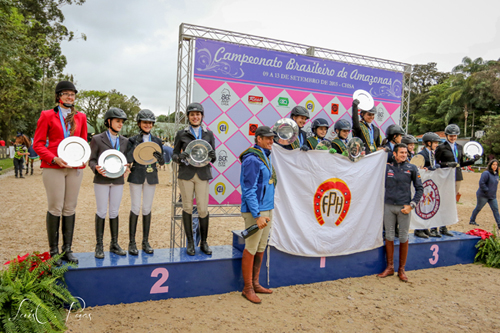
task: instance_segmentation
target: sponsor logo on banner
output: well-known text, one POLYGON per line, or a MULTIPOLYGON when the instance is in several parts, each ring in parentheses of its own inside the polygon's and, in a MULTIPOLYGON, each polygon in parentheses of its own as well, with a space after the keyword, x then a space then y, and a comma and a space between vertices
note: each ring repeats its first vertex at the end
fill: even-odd
POLYGON ((339 104, 333 103, 331 105, 331 114, 333 114, 337 115, 339 110, 339 104))
POLYGON ((249 124, 249 135, 251 136, 255 136, 255 133, 258 127, 258 124, 249 124))
POLYGON ((226 121, 220 121, 217 126, 218 132, 220 134, 222 133, 227 134, 229 129, 229 127, 226 121))
POLYGON ((249 95, 248 98, 248 102, 252 104, 263 104, 263 97, 259 96, 255 96, 249 95))
POLYGON ((219 153, 217 160, 219 168, 220 167, 225 167, 227 162, 227 152, 224 150, 220 150, 219 153))
POLYGON ((220 182, 215 185, 215 194, 217 195, 221 194, 224 195, 225 193, 226 187, 224 183, 220 182))
POLYGON ((226 88, 222 90, 221 95, 221 105, 228 106, 230 102, 231 98, 230 91, 226 88))
POLYGON ((306 109, 310 112, 314 112, 315 106, 314 102, 312 100, 308 100, 305 105, 306 109))
POLYGON ((285 106, 286 108, 289 104, 289 99, 285 97, 279 97, 278 101, 278 105, 281 106, 285 106))
POLYGON ((321 226, 327 222, 333 222, 336 226, 340 225, 348 213, 351 202, 351 191, 345 182, 338 178, 330 178, 319 185, 314 196, 314 209, 316 220, 321 226))
POLYGON ((384 112, 383 107, 379 106, 377 109, 377 113, 376 114, 377 118, 377 122, 382 122, 384 118, 384 112))
POLYGON ((420 201, 416 206, 415 213, 421 218, 425 220, 429 219, 435 216, 439 210, 440 206, 440 194, 437 186, 432 179, 428 179, 423 183, 424 191, 423 195, 420 201))

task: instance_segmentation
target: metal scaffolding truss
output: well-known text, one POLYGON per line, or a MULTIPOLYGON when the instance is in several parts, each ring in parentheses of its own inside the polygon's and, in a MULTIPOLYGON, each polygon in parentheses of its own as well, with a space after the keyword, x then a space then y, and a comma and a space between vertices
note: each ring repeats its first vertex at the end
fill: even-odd
MULTIPOLYGON (((191 94, 193 82, 193 65, 195 40, 199 38, 213 40, 271 50, 309 56, 351 64, 403 73, 403 80, 402 85, 403 89, 400 122, 402 127, 407 131, 410 95, 411 65, 405 63, 340 51, 257 36, 231 31, 182 23, 179 32, 176 96, 176 107, 175 112, 176 130, 187 124, 184 111, 191 100, 191 94)), ((182 205, 178 200, 179 196, 177 184, 176 165, 174 167, 172 187, 171 234, 170 247, 183 247, 185 242, 182 224, 182 205)), ((209 205, 210 216, 215 217, 219 216, 230 217, 240 216, 239 205, 209 205)))

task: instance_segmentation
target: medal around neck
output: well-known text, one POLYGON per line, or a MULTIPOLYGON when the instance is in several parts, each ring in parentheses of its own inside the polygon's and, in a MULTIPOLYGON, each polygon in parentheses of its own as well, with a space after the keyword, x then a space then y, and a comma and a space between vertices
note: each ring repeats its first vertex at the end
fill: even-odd
POLYGON ((211 160, 209 156, 208 157, 209 152, 213 150, 211 146, 207 141, 199 139, 200 140, 194 140, 190 142, 187 146, 185 150, 189 155, 187 162, 191 165, 195 167, 203 167, 209 164, 211 160))
POLYGON ((89 145, 83 138, 75 136, 70 136, 61 141, 58 147, 57 151, 58 157, 62 158, 69 166, 74 167, 79 167, 88 161, 91 153, 91 150, 89 145))
POLYGON ((272 131, 276 133, 277 137, 277 142, 283 145, 290 145, 298 138, 299 130, 298 126, 296 122, 289 118, 282 118, 276 122, 272 129, 272 131))
POLYGON ((354 92, 353 96, 353 100, 357 99, 360 103, 359 102, 358 108, 365 111, 371 110, 374 106, 374 102, 373 98, 367 91, 360 89, 354 92))
POLYGON ((410 163, 418 167, 416 168, 423 168, 425 164, 425 160, 424 156, 416 154, 410 161, 410 163))
POLYGON ((481 144, 475 141, 470 141, 465 144, 463 149, 464 153, 467 157, 471 159, 472 158, 476 155, 478 155, 482 156, 483 152, 483 148, 481 144))
POLYGON ((145 165, 149 165, 153 163, 157 162, 157 160, 152 153, 157 152, 161 153, 161 147, 157 143, 153 142, 144 142, 135 147, 133 154, 134 160, 137 164, 145 165))
POLYGON ((365 149, 363 141, 359 138, 355 137, 348 142, 346 146, 347 148, 348 157, 352 162, 356 162, 364 156, 362 153, 365 149))
POLYGON ((127 162, 125 155, 119 151, 115 149, 108 149, 101 154, 98 161, 98 165, 102 167, 105 171, 106 177, 111 178, 117 178, 123 175, 126 169, 125 164, 126 166, 127 162))

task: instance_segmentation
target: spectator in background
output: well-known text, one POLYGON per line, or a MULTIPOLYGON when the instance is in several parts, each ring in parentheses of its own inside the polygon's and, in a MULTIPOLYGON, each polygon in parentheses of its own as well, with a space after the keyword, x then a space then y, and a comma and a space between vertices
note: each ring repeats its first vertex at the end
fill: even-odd
POLYGON ((19 178, 24 178, 23 171, 25 156, 29 155, 28 151, 28 147, 30 147, 29 139, 24 135, 18 134, 16 138, 14 147, 15 149, 15 153, 13 158, 13 162, 15 170, 15 178, 18 178, 18 172, 19 174, 19 178))
POLYGON ((487 170, 482 173, 479 183, 479 188, 476 193, 477 201, 476 206, 471 215, 469 224, 472 225, 479 226, 476 222, 476 218, 479 213, 486 204, 488 203, 492 211, 498 228, 500 228, 500 216, 498 208, 498 203, 496 197, 499 179, 498 166, 498 160, 494 159, 488 163, 487 170))

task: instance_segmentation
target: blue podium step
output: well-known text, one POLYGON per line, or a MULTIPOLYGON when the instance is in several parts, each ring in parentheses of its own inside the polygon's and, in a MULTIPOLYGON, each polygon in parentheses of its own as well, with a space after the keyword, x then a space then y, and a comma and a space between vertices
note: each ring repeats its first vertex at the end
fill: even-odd
MULTIPOLYGON (((195 256, 188 256, 183 249, 156 249, 154 254, 146 254, 140 250, 139 256, 121 256, 107 252, 105 259, 96 259, 93 253, 75 253, 80 262, 77 268, 69 270, 65 276, 69 291, 75 296, 81 297, 87 306, 140 302, 144 301, 218 294, 242 290, 243 282, 241 275, 241 260, 244 243, 239 231, 233 231, 233 246, 212 246, 213 253, 210 257, 204 254, 197 247, 195 256)), ((305 257, 290 255, 270 246, 269 285, 267 281, 267 250, 265 255, 260 275, 261 284, 270 288, 378 274, 385 268, 385 252, 384 247, 345 256, 317 257, 305 257)), ((421 239, 410 235, 410 245, 406 269, 411 270, 473 263, 476 252, 475 245, 480 238, 453 231, 454 237, 421 239)), ((399 252, 399 241, 395 241, 395 262, 397 267, 399 252)))

